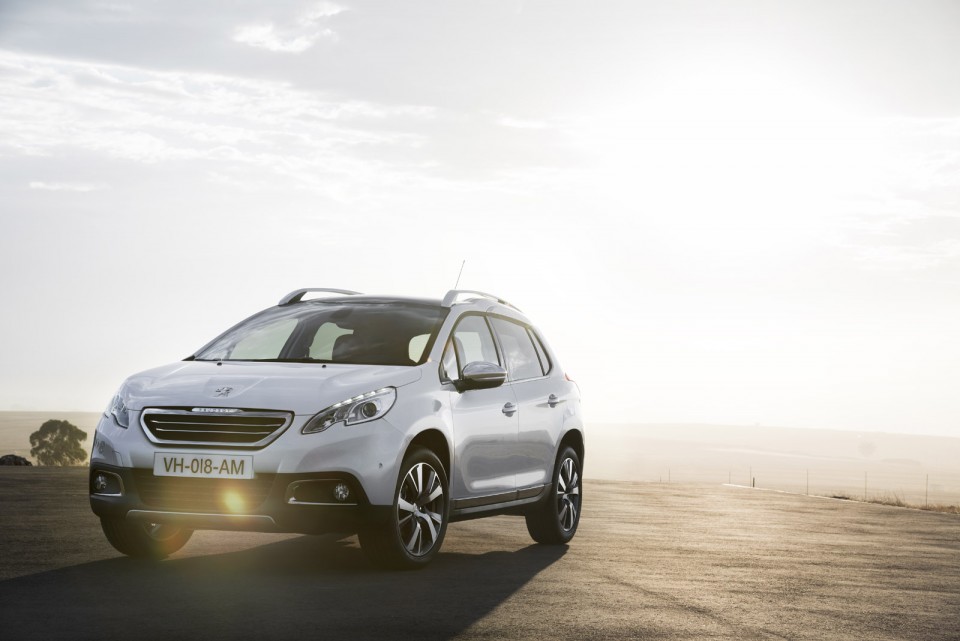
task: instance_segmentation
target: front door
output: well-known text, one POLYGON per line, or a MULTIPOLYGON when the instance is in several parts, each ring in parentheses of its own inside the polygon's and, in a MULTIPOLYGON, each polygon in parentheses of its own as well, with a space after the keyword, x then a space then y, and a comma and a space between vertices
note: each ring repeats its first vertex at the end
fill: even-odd
MULTIPOLYGON (((459 501, 457 507, 472 507, 500 502, 512 499, 516 488, 514 457, 518 438, 519 420, 515 396, 511 386, 504 385, 496 388, 451 392, 451 397, 456 464, 450 481, 452 498, 459 501)), ((469 313, 458 322, 444 353, 444 367, 450 378, 458 377, 464 366, 475 361, 491 362, 502 366, 489 326, 484 316, 469 313)))

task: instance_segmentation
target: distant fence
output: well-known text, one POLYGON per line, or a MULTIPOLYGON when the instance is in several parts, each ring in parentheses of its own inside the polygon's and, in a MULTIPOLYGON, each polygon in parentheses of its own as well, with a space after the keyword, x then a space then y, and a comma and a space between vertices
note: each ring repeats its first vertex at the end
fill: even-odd
POLYGON ((665 424, 595 424, 588 431, 584 473, 587 478, 673 483, 729 483, 794 492, 829 496, 842 495, 860 499, 895 498, 914 505, 933 504, 960 505, 960 438, 953 437, 760 427, 665 424))
POLYGON ((724 468, 714 465, 707 467, 681 463, 665 464, 661 463, 648 468, 639 480, 667 483, 687 482, 702 483, 727 483, 822 496, 843 496, 859 499, 897 499, 913 505, 940 504, 960 504, 960 471, 912 469, 900 469, 895 465, 874 464, 870 465, 817 466, 812 468, 738 465, 724 468))

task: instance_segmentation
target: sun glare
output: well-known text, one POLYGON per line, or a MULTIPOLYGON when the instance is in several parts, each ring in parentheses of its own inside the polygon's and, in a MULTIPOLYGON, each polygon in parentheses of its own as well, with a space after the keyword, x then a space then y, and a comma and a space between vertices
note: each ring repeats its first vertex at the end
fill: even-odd
POLYGON ((245 513, 246 503, 240 493, 233 491, 228 491, 223 494, 223 503, 231 513, 238 514, 245 513))
POLYGON ((775 73, 758 63, 726 63, 711 67, 679 70, 673 76, 661 79, 655 89, 645 86, 641 93, 623 95, 608 103, 618 105, 612 112, 582 120, 577 142, 594 158, 599 192, 625 215, 672 237, 680 233, 687 241, 674 247, 701 256, 712 247, 729 254, 747 253, 776 260, 824 244, 859 193, 873 193, 888 132, 857 117, 853 108, 814 81, 805 81, 802 74, 775 73))

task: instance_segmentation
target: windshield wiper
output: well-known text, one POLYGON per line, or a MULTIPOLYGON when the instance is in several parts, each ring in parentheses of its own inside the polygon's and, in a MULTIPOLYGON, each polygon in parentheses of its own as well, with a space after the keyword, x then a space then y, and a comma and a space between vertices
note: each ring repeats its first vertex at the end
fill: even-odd
POLYGON ((261 359, 225 359, 228 360, 240 360, 250 362, 266 362, 289 363, 331 363, 335 362, 331 360, 310 358, 283 358, 261 359))

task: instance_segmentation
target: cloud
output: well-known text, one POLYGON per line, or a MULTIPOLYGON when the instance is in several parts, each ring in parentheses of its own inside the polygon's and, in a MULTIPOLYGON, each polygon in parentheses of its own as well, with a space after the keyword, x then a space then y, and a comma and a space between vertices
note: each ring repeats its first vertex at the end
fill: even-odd
POLYGON ((956 262, 960 257, 960 239, 942 239, 921 244, 906 244, 878 245, 855 244, 849 246, 854 258, 870 270, 885 271, 917 271, 935 268, 945 264, 956 262))
POLYGON ((545 121, 539 120, 514 118, 509 116, 502 116, 496 119, 497 124, 504 127, 519 129, 529 129, 538 130, 551 128, 551 124, 545 121))
POLYGON ((274 52, 299 54, 313 47, 320 37, 335 38, 336 34, 331 29, 324 29, 305 34, 288 31, 280 33, 273 23, 239 26, 233 37, 234 41, 274 52))
MULTIPOLYGON (((208 173, 221 183, 227 178, 243 184, 258 179, 279 188, 314 191, 337 199, 368 198, 374 185, 400 186, 420 182, 429 160, 422 150, 426 128, 437 116, 436 108, 420 105, 390 105, 351 99, 337 99, 280 82, 189 72, 160 72, 116 65, 66 61, 0 51, 0 149, 0 159, 27 156, 42 159, 52 173, 65 163, 90 164, 93 160, 177 167, 190 163, 192 172, 208 173)), ((98 187, 96 182, 27 180, 31 190, 88 191, 98 187)))
POLYGON ((298 16, 292 25, 278 27, 273 21, 239 26, 234 32, 233 40, 243 44, 273 52, 299 54, 309 50, 321 39, 335 42, 338 38, 337 32, 324 25, 327 20, 343 12, 344 8, 329 2, 320 2, 298 16))
POLYGON ((331 2, 319 2, 303 13, 297 21, 306 26, 310 26, 321 20, 335 16, 347 10, 343 7, 331 2))
POLYGON ((557 171, 564 168, 553 129, 538 131, 496 125, 497 112, 471 114, 420 104, 388 103, 333 95, 277 80, 195 71, 161 71, 129 65, 35 56, 0 50, 0 159, 15 167, 31 157, 30 170, 10 184, 24 185, 41 177, 46 183, 105 182, 99 172, 122 171, 127 178, 113 185, 110 194, 118 194, 131 183, 130 175, 149 182, 162 171, 219 186, 231 185, 243 191, 307 193, 362 207, 388 202, 391 209, 422 201, 424 192, 455 200, 458 194, 555 193, 578 180, 557 171), (76 174, 74 167, 82 167, 91 173, 76 174))
POLYGON ((99 191, 105 189, 107 185, 77 182, 68 182, 70 183, 58 182, 31 181, 28 185, 30 189, 36 190, 49 191, 88 192, 99 191))

